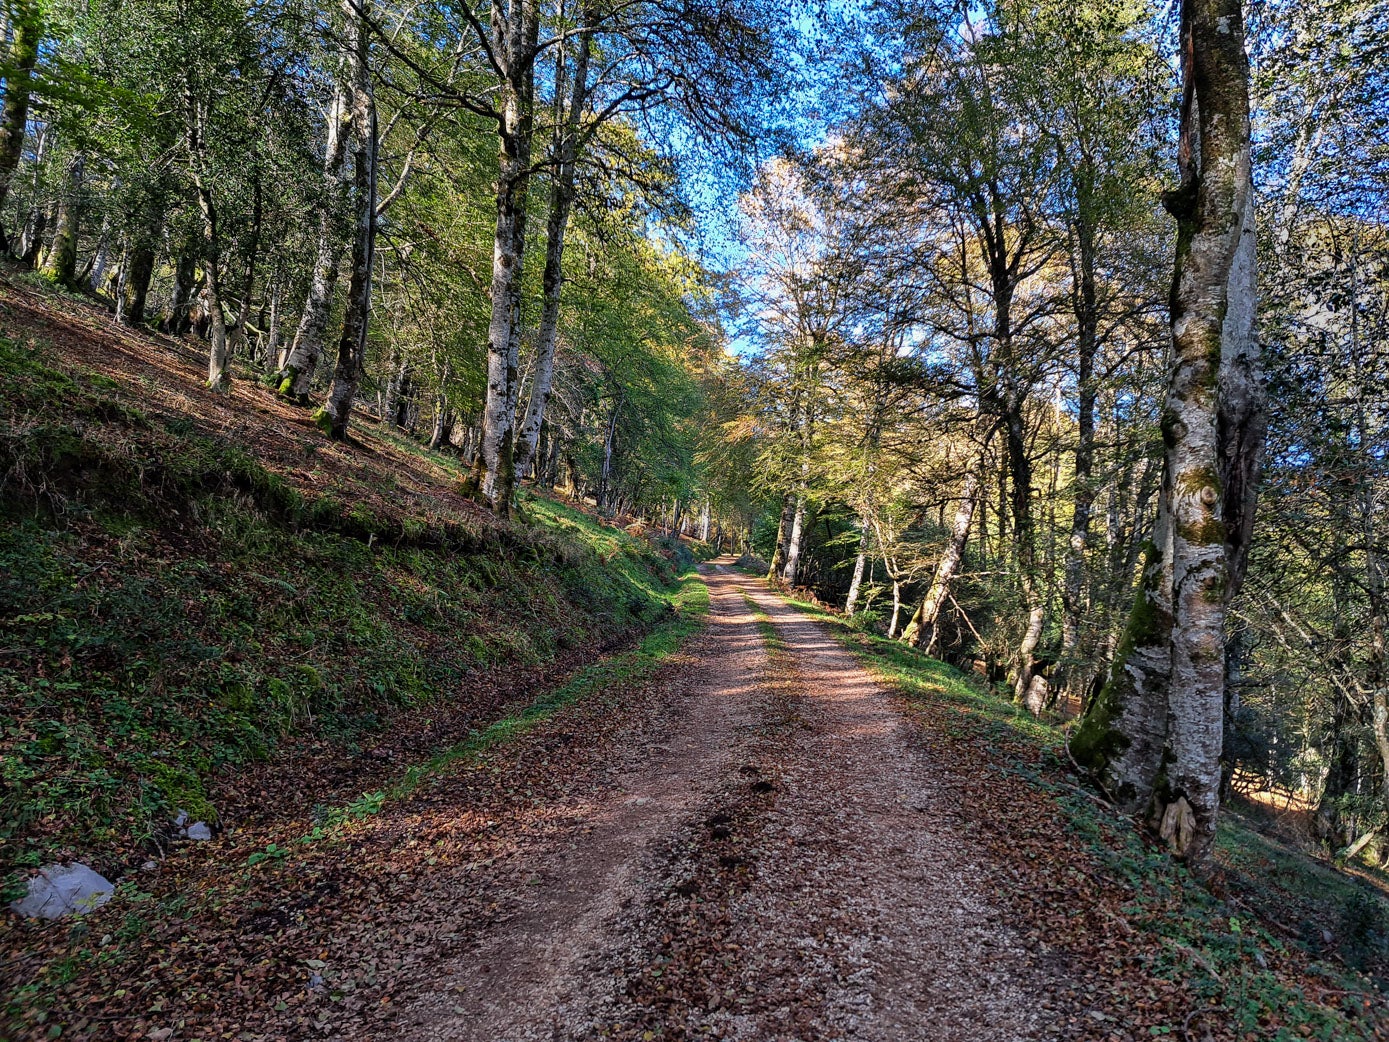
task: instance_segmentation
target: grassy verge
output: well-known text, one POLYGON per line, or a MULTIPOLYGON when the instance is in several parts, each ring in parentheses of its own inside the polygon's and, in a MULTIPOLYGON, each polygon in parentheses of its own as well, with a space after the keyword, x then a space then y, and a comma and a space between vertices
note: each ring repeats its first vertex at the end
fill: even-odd
MULTIPOLYGON (((794 602, 799 609, 821 620, 881 681, 931 713, 928 724, 985 770, 974 786, 1023 785, 1053 808, 1063 832, 1049 847, 1035 819, 1007 822, 1008 808, 992 808, 1000 842, 1017 858, 1030 843, 1036 856, 1059 862, 1049 867, 1050 880, 1088 874, 1104 884, 1086 892, 1084 901, 1101 906, 1103 929, 1112 929, 1141 972, 1177 988, 1191 1008, 1185 1021, 1157 1016, 1146 1030, 1153 1036, 1236 1038, 1281 1041, 1302 1038, 1342 1040, 1379 1038, 1387 1022, 1384 983, 1345 964, 1369 961, 1369 948, 1386 943, 1379 924, 1386 922, 1384 900, 1349 877, 1264 839, 1228 817, 1221 829, 1218 856, 1225 869, 1223 881, 1211 890, 1198 884, 1180 864, 1072 782, 1063 732, 1030 716, 971 677, 893 641, 853 630, 840 618, 809 604, 794 602), (1331 951, 1321 930, 1302 923, 1300 938, 1268 919, 1238 895, 1257 891, 1266 894, 1280 886, 1308 901, 1344 894, 1334 926, 1352 946, 1331 951), (1196 1034, 1216 1024, 1221 1026, 1215 1035, 1196 1034), (1089 862, 1079 869, 1065 860, 1089 862)), ((1025 885, 1013 867, 999 882, 1010 889, 1025 885)), ((1078 909, 1062 915, 1054 937, 1062 937, 1078 909)), ((1152 993, 1119 1004, 1127 1016, 1132 1002, 1157 1001, 1152 993)), ((1035 914, 1042 904, 1029 896, 1035 914)))
MULTIPOLYGON (((702 629, 709 607, 708 587, 696 573, 690 572, 678 579, 668 597, 674 613, 651 631, 630 651, 614 655, 581 669, 564 684, 544 694, 519 711, 495 721, 409 769, 390 788, 361 795, 356 801, 327 813, 329 825, 360 819, 409 797, 430 779, 451 769, 478 761, 492 750, 523 735, 585 697, 615 684, 641 684, 677 654, 688 640, 702 629)), ((327 830, 320 829, 302 838, 306 841, 321 839, 327 830)))
POLYGON ((744 592, 743 598, 747 606, 754 617, 758 630, 769 650, 773 655, 784 653, 788 650, 778 632, 771 617, 757 604, 756 600, 744 592))

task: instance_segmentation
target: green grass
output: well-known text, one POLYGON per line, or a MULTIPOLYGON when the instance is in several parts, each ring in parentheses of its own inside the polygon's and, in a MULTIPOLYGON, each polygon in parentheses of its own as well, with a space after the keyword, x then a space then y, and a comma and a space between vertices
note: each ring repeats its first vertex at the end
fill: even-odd
MULTIPOLYGON (((1244 879, 1258 883, 1247 888, 1244 897, 1253 905, 1275 919, 1304 945, 1315 949, 1325 944, 1323 930, 1331 931, 1339 955, 1349 966, 1383 974, 1383 967, 1389 964, 1389 904, 1382 890, 1363 879, 1308 856, 1271 837, 1262 834, 1241 819, 1226 812, 1218 828, 1217 845, 1221 860, 1244 879)), ((1381 988, 1389 991, 1389 981, 1381 981, 1381 988)))
MULTIPOLYGON (((673 612, 642 639, 633 650, 608 657, 579 670, 564 684, 544 694, 520 710, 494 722, 410 768, 390 787, 376 792, 364 793, 351 803, 326 811, 322 823, 298 841, 303 845, 330 837, 341 825, 375 815, 391 804, 404 800, 434 778, 460 766, 475 763, 495 749, 522 736, 572 704, 617 684, 639 684, 651 677, 702 628, 709 608, 708 588, 693 571, 680 578, 668 595, 673 612)), ((281 858, 288 852, 286 847, 274 845, 263 852, 251 855, 250 865, 271 858, 281 858)))
MULTIPOLYGON (((944 723, 948 736, 994 750, 1009 741, 1024 743, 1034 754, 1003 766, 1052 800, 1064 814, 1067 828, 1112 878, 1133 892, 1124 914, 1131 927, 1150 938, 1153 973, 1186 986, 1200 1004, 1215 1004, 1227 1022, 1252 1038, 1280 1042, 1306 1037, 1341 1042, 1375 1037, 1364 1019, 1313 1001, 1270 969, 1289 943, 1246 911, 1214 896, 1160 848, 1145 842, 1131 822, 1108 814, 1063 779, 1066 736, 1057 728, 1035 719, 981 681, 895 641, 857 631, 842 618, 808 603, 791 601, 797 608, 831 626, 833 634, 885 684, 908 697, 948 708, 944 723), (1265 1024, 1271 1012, 1283 1021, 1273 1032, 1265 1024)), ((1303 899, 1324 901, 1363 948, 1384 943, 1385 905, 1355 880, 1261 837, 1227 817, 1218 834, 1219 855, 1233 870, 1249 872, 1248 886, 1267 886, 1262 874, 1274 865, 1282 874, 1279 884, 1303 899)), ((1384 1001, 1374 982, 1319 959, 1309 969, 1350 1006, 1362 1008, 1368 994, 1379 1007, 1384 1001)), ((1314 942, 1303 949, 1309 956, 1320 956, 1314 942)))
POLYGON ((212 821, 219 811, 207 797, 213 776, 271 755, 286 738, 308 733, 352 746, 398 711, 427 706, 467 686, 471 675, 499 664, 542 664, 603 639, 635 638, 670 617, 679 565, 650 543, 541 498, 525 501, 528 523, 493 527, 420 515, 379 517, 353 499, 350 485, 313 498, 290 487, 229 438, 201 437, 183 417, 153 419, 127 403, 132 394, 103 376, 67 371, 40 351, 0 338, 0 565, 0 862, 16 867, 8 882, 60 849, 126 848, 150 838, 178 808, 212 821))
POLYGON ((773 653, 784 652, 788 649, 776 629, 772 619, 749 594, 743 593, 743 599, 753 615, 760 634, 764 642, 773 653))

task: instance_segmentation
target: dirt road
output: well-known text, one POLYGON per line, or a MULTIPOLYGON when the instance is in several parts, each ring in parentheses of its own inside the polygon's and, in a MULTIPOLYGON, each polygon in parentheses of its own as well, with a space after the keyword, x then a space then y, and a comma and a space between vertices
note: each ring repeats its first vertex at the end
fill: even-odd
POLYGON ((974 881, 961 826, 891 699, 819 625, 789 608, 754 580, 718 562, 706 571, 712 602, 709 629, 696 648, 668 740, 646 752, 608 793, 572 807, 573 826, 524 852, 526 887, 511 895, 509 914, 479 933, 430 969, 430 983, 394 1017, 390 1038, 498 1042, 594 1038, 721 1037, 742 1040, 978 1041, 1047 1038, 1047 1026, 1031 996, 1026 954, 974 881))

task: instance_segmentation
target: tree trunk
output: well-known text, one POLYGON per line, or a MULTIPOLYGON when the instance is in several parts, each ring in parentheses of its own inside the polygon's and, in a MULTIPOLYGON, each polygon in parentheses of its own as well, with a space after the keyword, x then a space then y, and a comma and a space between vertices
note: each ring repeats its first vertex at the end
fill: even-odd
POLYGON ((786 561, 786 548, 794 515, 796 498, 786 493, 783 497, 775 545, 767 579, 772 580, 778 579, 786 561))
POLYGON ((980 471, 982 459, 966 474, 950 537, 927 592, 902 635, 902 640, 931 654, 937 642, 937 623, 950 591, 950 587, 961 565, 981 493, 980 471))
POLYGON ((1095 237, 1089 197, 1082 191, 1075 230, 1079 283, 1074 302, 1077 331, 1077 379, 1078 391, 1077 440, 1074 453, 1073 512, 1064 570, 1061 656, 1066 690, 1074 696, 1080 696, 1090 677, 1080 661, 1081 616, 1084 610, 1084 580, 1095 494, 1092 479, 1094 452, 1096 395, 1094 363, 1098 348, 1098 312, 1096 300, 1095 255, 1095 237))
POLYGON ((868 552, 871 543, 870 536, 871 521, 866 517, 860 518, 861 534, 853 572, 845 604, 845 614, 851 617, 855 614, 866 567, 868 552))
POLYGON ((1357 818, 1347 812, 1343 804, 1344 798, 1353 791, 1359 756, 1359 746, 1355 731, 1358 713, 1347 697, 1340 697, 1335 700, 1330 730, 1323 751, 1328 763, 1328 769, 1322 785, 1314 819, 1314 827, 1319 839, 1335 849, 1348 844, 1353 838, 1359 823, 1357 818))
POLYGON ((428 447, 432 450, 437 450, 444 442, 452 426, 452 419, 446 396, 446 388, 452 369, 446 360, 439 381, 439 387, 435 401, 434 420, 428 447))
POLYGON ((307 405, 314 378, 322 354, 344 242, 340 230, 340 213, 346 204, 347 185, 345 175, 353 102, 353 56, 344 54, 333 102, 327 117, 325 154, 322 172, 322 189, 325 197, 319 213, 316 248, 308 295, 286 358, 279 375, 278 394, 307 405))
POLYGON ((197 258, 190 253, 178 257, 175 263, 175 282, 171 297, 169 312, 161 323, 161 330, 175 336, 184 336, 190 327, 192 303, 197 279, 197 258))
POLYGON ((255 280, 256 261, 259 250, 263 213, 263 195, 259 172, 254 176, 252 218, 246 253, 246 263, 237 315, 230 335, 233 353, 243 348, 247 341, 247 325, 249 321, 255 280))
POLYGON ((1023 391, 1011 387, 1005 394, 1004 427, 1010 482, 1009 506, 1013 523, 1013 539, 1017 560, 1019 583, 1028 617, 1023 637, 1015 653, 1013 669, 1014 698, 1023 702, 1032 687, 1034 656, 1045 624, 1045 600, 1038 568, 1035 525, 1032 513, 1032 466, 1028 449, 1023 391))
MULTIPOLYGON (((41 15, 36 0, 17 0, 10 6, 13 37, 5 79, 4 107, 0 109, 0 213, 4 208, 13 178, 21 158, 30 102, 30 88, 33 70, 36 65, 42 33, 41 15)), ((9 246, 3 228, 0 228, 0 250, 9 251, 9 246)))
POLYGON ((65 188, 59 203, 56 233, 43 267, 43 274, 54 283, 69 288, 76 288, 76 265, 85 161, 84 157, 80 152, 70 162, 65 188))
POLYGON ((791 531, 787 541, 786 561, 782 577, 787 586, 794 586, 797 579, 806 526, 805 519, 807 506, 805 493, 801 492, 796 497, 791 531))
POLYGON ((209 337, 209 360, 207 386, 211 389, 224 392, 230 389, 230 355, 223 311, 220 278, 220 237, 218 214, 211 190, 210 176, 206 166, 205 105, 196 96, 190 79, 186 84, 185 95, 186 145, 191 175, 199 208, 203 218, 203 258, 205 269, 205 293, 210 322, 209 337))
MULTIPOLYGON (((539 433, 552 386, 562 286, 562 264, 565 235, 575 193, 574 184, 581 118, 588 94, 588 68, 591 46, 591 32, 581 33, 573 72, 567 111, 564 120, 557 122, 555 148, 556 165, 551 186, 547 227, 545 267, 542 280, 543 298, 538 337, 535 377, 517 446, 516 473, 525 475, 534 460, 539 433)), ((563 48, 557 60, 558 94, 563 95, 563 48)), ((590 15, 586 5, 580 24, 591 25, 590 15)))
POLYGON ((375 248, 377 189, 377 125, 369 62, 369 30, 367 24, 367 5, 360 0, 341 0, 352 58, 351 128, 353 139, 353 197, 356 219, 351 255, 351 274, 333 378, 326 401, 314 420, 333 440, 346 440, 351 412, 365 364, 375 248))
POLYGON ((492 7, 492 54, 501 73, 499 84, 501 101, 496 208, 487 373, 480 469, 473 479, 495 513, 505 517, 510 511, 515 481, 514 450, 521 301, 527 203, 531 173, 532 133, 534 118, 534 61, 538 35, 538 5, 535 0, 514 0, 509 18, 497 4, 492 7))
POLYGON ((209 358, 207 388, 223 392, 230 390, 230 353, 222 302, 222 296, 218 269, 219 259, 217 213, 210 193, 202 179, 197 186, 200 208, 204 216, 205 280, 204 292, 209 322, 209 358))
POLYGON ((616 429, 622 403, 622 395, 620 390, 616 397, 604 440, 603 455, 598 488, 596 495, 596 505, 600 511, 605 510, 611 497, 611 485, 616 429))
POLYGON ((122 324, 134 328, 144 325, 147 300, 155 263, 155 252, 151 246, 140 245, 131 250, 121 289, 121 309, 120 320, 122 324))
POLYGON ((283 367, 280 357, 281 343, 281 299, 283 292, 283 279, 277 276, 269 287, 269 309, 264 364, 267 375, 278 373, 283 367))
POLYGON ((1175 853, 1200 869, 1214 841, 1220 789, 1225 680, 1225 608, 1243 576, 1263 441, 1263 387, 1252 329, 1254 314, 1254 214, 1250 170, 1248 71, 1240 0, 1184 0, 1182 9, 1184 92, 1180 161, 1183 185, 1163 198, 1179 225, 1171 303, 1173 362, 1162 426, 1165 454, 1157 543, 1151 550, 1125 642, 1106 685, 1071 742, 1077 761, 1095 771, 1125 808, 1151 811, 1151 819, 1175 853))
POLYGON ((543 474, 543 487, 548 491, 553 491, 557 481, 561 447, 561 439, 558 434, 552 430, 549 440, 548 455, 543 474))
MULTIPOLYGON (((103 222, 98 235, 96 250, 85 274, 85 283, 90 293, 95 296, 101 296, 104 284, 110 275, 111 233, 110 216, 108 212, 103 218, 103 222)), ((119 287, 113 296, 119 296, 119 287)))

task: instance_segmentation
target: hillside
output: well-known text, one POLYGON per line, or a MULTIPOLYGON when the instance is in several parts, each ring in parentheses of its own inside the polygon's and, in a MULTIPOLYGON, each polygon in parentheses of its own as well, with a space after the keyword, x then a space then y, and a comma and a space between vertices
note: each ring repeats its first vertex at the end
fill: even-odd
POLYGON ((429 454, 379 424, 363 423, 348 445, 326 440, 304 410, 282 403, 265 387, 241 378, 225 396, 204 390, 197 348, 176 339, 124 329, 82 299, 6 278, 0 285, 0 470, 4 523, 0 544, 0 744, 5 776, 0 805, 0 853, 10 885, 31 865, 77 855, 118 877, 167 842, 176 811, 226 829, 351 799, 395 761, 427 754, 497 720, 605 651, 624 649, 670 613, 675 556, 554 502, 531 500, 523 522, 501 523, 458 493, 458 460, 429 454))

